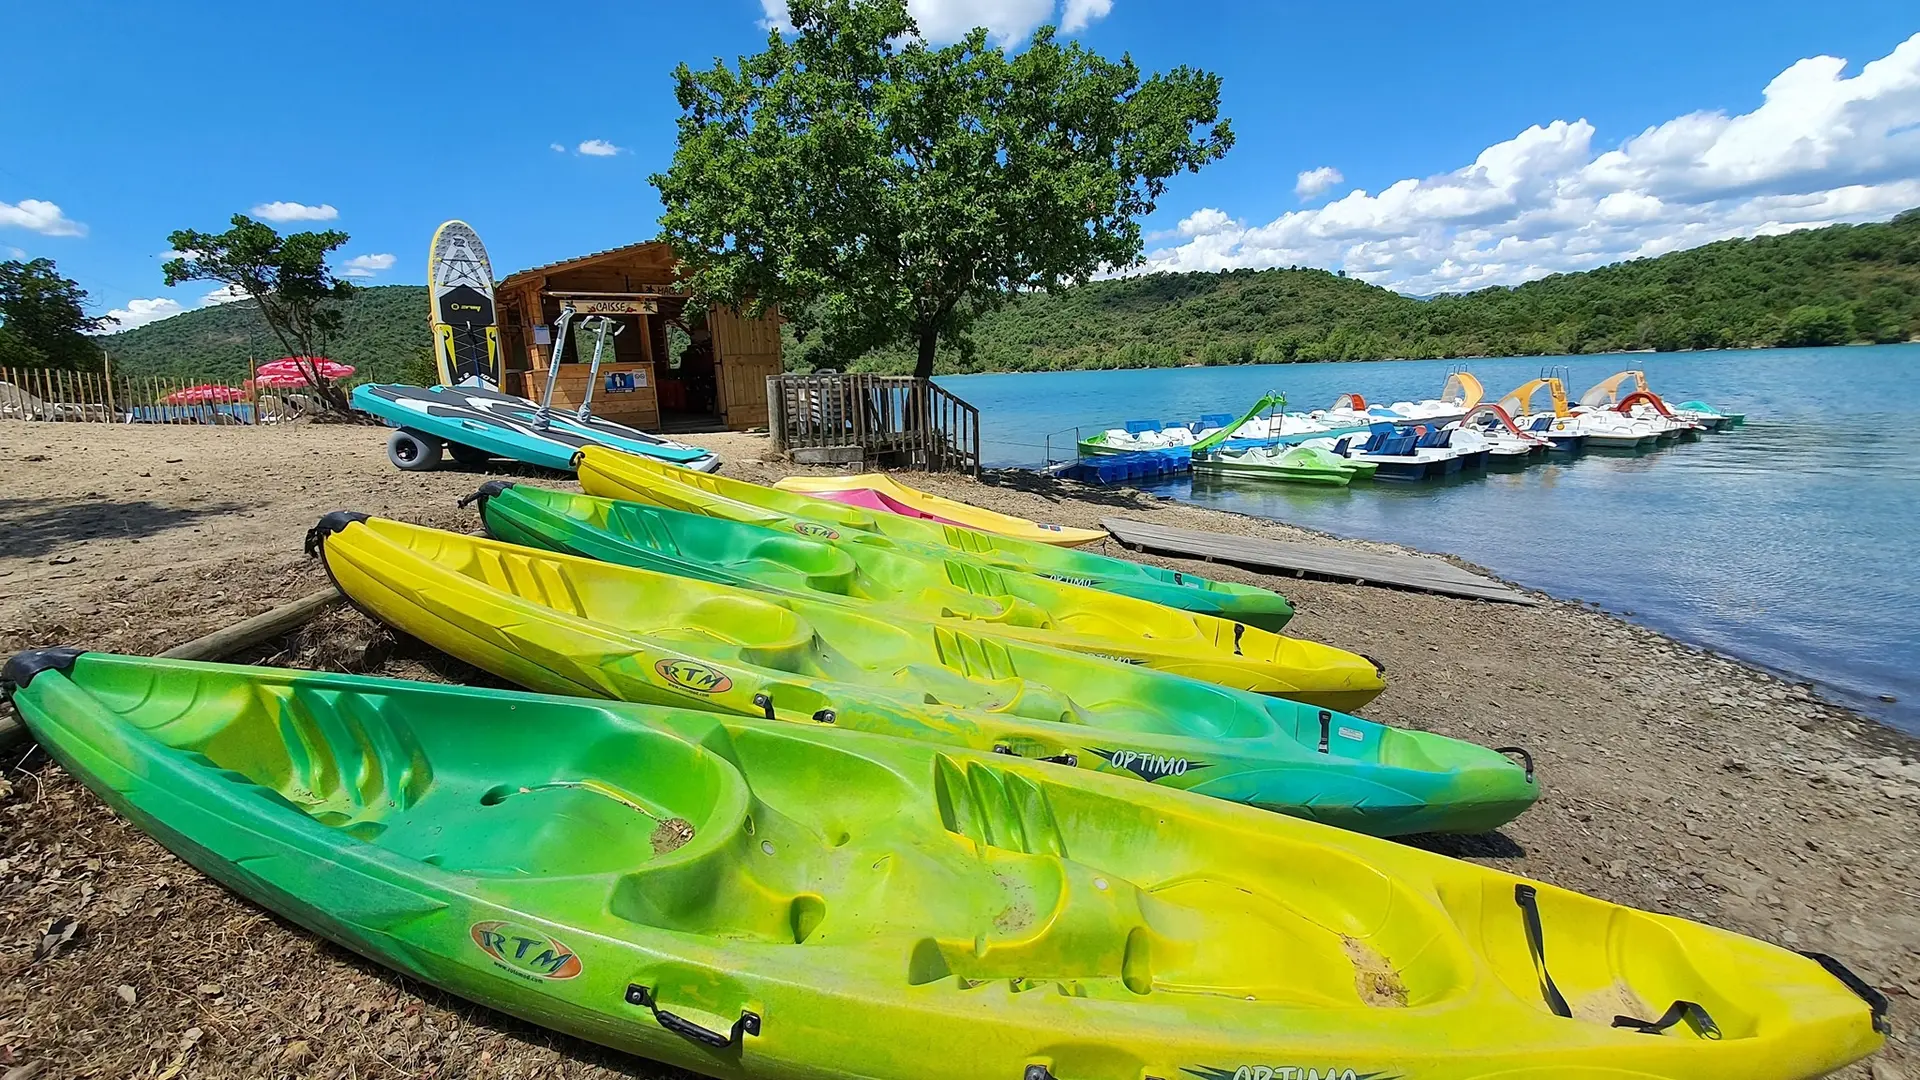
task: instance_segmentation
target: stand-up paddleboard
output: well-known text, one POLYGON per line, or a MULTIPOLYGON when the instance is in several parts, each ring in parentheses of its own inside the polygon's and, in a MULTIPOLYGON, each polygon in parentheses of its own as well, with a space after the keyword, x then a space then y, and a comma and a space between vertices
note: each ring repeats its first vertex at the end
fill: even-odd
POLYGON ((501 383, 492 270, 484 247, 475 231, 461 220, 448 220, 437 228, 430 246, 429 275, 429 310, 440 382, 443 386, 482 385, 496 389, 501 383))
MULTIPOLYGON (((710 451, 663 438, 592 415, 586 405, 569 414, 544 410, 533 401, 501 392, 502 367, 494 316, 494 285, 489 260, 477 233, 463 221, 449 220, 436 230, 429 250, 429 307, 440 385, 426 388, 401 384, 365 384, 353 389, 351 404, 394 427, 387 449, 390 462, 404 471, 436 469, 447 452, 462 464, 480 465, 495 456, 570 472, 574 455, 586 445, 600 445, 706 472, 717 469, 721 460, 710 451)), ((569 308, 555 337, 555 364, 559 364, 572 312, 569 308)), ((596 348, 593 373, 597 375, 600 350, 596 348)))

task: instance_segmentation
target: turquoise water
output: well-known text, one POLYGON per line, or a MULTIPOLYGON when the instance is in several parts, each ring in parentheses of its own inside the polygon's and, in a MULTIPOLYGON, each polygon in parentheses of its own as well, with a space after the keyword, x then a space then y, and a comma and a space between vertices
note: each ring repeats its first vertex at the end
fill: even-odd
MULTIPOLYGON (((1160 494, 1321 529, 1458 555, 1555 596, 1582 599, 1680 638, 1817 684, 1823 694, 1920 735, 1920 422, 1920 344, 1845 348, 1482 360, 1464 364, 1495 398, 1554 364, 1570 368, 1570 395, 1625 367, 1642 368, 1654 390, 1674 403, 1697 398, 1749 416, 1745 427, 1631 457, 1598 453, 1435 484, 1375 484, 1346 489, 1178 478, 1147 488, 1160 494)), ((982 410, 984 460, 992 466, 1041 463, 1050 432, 1056 457, 1071 456, 1076 423, 1088 434, 1133 419, 1192 419, 1202 412, 1237 412, 1269 388, 1286 391, 1292 408, 1324 407, 1342 392, 1358 392, 1379 403, 1436 396, 1452 363, 1444 361, 1389 362, 965 376, 940 381, 982 410)))

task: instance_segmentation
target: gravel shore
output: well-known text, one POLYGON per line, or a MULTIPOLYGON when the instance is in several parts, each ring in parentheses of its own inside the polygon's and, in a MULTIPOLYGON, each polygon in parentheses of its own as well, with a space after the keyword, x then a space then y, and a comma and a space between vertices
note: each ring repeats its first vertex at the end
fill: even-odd
MULTIPOLYGON (((1839 956, 1892 998, 1895 1033, 1884 1055, 1838 1075, 1879 1080, 1920 1075, 1914 1020, 1920 970, 1920 745, 1784 680, 1567 601, 1526 608, 1260 574, 1127 552, 1109 543, 1108 552, 1282 590, 1299 609, 1288 632, 1365 653, 1385 663, 1390 688, 1364 712, 1381 721, 1535 751, 1545 795, 1530 813, 1491 837, 1415 839, 1421 845, 1600 896, 1839 956)), ((120 820, 31 746, 0 751, 0 1077, 662 1077, 682 1074, 540 1030, 396 976, 226 893, 120 820), (47 927, 71 916, 79 932, 36 961, 47 927)), ((31 645, 69 644, 132 653, 154 653, 321 587, 325 575, 299 552, 302 535, 324 511, 350 509, 464 531, 479 523, 454 500, 499 475, 578 490, 558 476, 521 468, 400 474, 383 457, 384 428, 300 425, 277 430, 0 423, 0 656, 31 645)), ((1086 527, 1113 515, 1236 534, 1300 538, 1306 530, 1145 496, 1008 472, 983 478, 907 478, 918 487, 1024 517, 1086 527)), ((464 681, 488 681, 453 660, 393 637, 351 610, 340 609, 243 660, 464 681)), ((727 459, 726 474, 766 482, 797 468, 767 460, 764 436, 695 436, 727 459)))

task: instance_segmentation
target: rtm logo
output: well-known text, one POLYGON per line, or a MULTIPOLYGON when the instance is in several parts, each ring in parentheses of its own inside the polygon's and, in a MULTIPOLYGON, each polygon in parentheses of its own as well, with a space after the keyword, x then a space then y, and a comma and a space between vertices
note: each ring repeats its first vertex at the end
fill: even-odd
POLYGON ((810 522, 798 522, 793 525, 793 530, 800 535, 818 539, 837 540, 841 535, 832 528, 824 525, 810 522))
POLYGON ((478 304, 448 303, 448 309, 455 311, 469 311, 478 312, 484 309, 478 304))
POLYGON ((471 924, 470 934, 474 943, 507 970, 522 977, 543 980, 565 980, 574 978, 582 972, 583 965, 573 951, 556 939, 535 930, 508 921, 484 921, 471 924))
POLYGON ((1208 763, 1144 753, 1131 750, 1108 750, 1090 746, 1089 750, 1106 760, 1114 767, 1128 771, 1150 782, 1165 778, 1184 775, 1191 770, 1209 767, 1208 763))
POLYGON ((1336 1065, 1325 1068, 1313 1068, 1300 1065, 1243 1065, 1230 1072, 1224 1069, 1199 1065, 1195 1067, 1181 1068, 1181 1072, 1189 1072, 1203 1080, 1400 1080, 1399 1072, 1358 1072, 1352 1068, 1341 1068, 1336 1065))
POLYGON ((655 669, 660 676, 673 685, 682 689, 702 694, 723 693, 733 685, 729 676, 713 668, 694 661, 682 659, 664 659, 656 662, 655 669))
POLYGON ((1038 576, 1048 579, 1084 587, 1094 587, 1095 579, 1087 577, 1057 574, 1049 574, 1043 573, 1038 576))

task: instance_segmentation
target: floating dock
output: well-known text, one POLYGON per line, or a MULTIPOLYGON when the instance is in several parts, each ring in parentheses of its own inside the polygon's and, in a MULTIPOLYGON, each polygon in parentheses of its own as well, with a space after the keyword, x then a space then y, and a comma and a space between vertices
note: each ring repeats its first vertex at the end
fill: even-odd
POLYGON ((1461 569, 1440 559, 1361 550, 1350 546, 1291 541, 1179 529, 1150 523, 1113 518, 1100 522, 1124 547, 1299 576, 1397 588, 1496 602, 1535 606, 1539 603, 1520 591, 1491 578, 1461 569))

